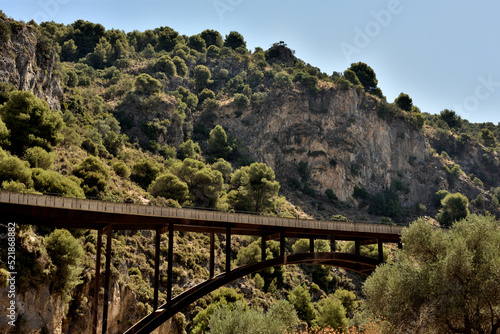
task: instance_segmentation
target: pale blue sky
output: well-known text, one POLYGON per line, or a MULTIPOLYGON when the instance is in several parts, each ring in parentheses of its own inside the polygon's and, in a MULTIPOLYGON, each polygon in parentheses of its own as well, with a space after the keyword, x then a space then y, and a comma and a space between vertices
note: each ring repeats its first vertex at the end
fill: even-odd
POLYGON ((49 20, 69 24, 78 19, 82 19, 102 24, 108 29, 114 28, 126 31, 151 29, 161 26, 168 26, 185 35, 197 34, 206 29, 215 29, 224 35, 235 29, 245 37, 249 50, 259 46, 266 49, 275 42, 284 41, 296 52, 296 56, 330 75, 334 71, 344 71, 352 62, 363 61, 375 69, 381 90, 391 102, 402 92, 408 93, 415 103, 424 112, 437 113, 446 108, 451 109, 473 122, 500 122, 500 1, 431 0, 360 0, 356 1, 336 0, 201 0, 167 1, 145 0, 138 1, 118 0, 43 0, 35 1, 21 0, 11 1, 4 0, 0 7, 8 16, 18 20, 49 20))

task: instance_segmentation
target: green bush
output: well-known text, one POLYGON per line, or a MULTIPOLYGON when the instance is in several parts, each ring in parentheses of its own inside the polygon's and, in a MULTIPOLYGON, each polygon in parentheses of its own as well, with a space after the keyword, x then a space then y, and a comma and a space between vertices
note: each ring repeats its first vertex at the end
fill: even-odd
POLYGON ((288 294, 288 300, 294 307, 297 312, 298 317, 302 320, 306 322, 309 326, 313 326, 316 322, 316 313, 313 305, 311 301, 311 297, 307 289, 303 286, 299 285, 288 294))
POLYGON ((169 76, 175 76, 177 73, 176 66, 172 60, 167 56, 161 56, 156 62, 154 66, 155 71, 160 72, 162 72, 169 76))
POLYGON ((32 93, 28 91, 16 91, 9 94, 9 99, 4 105, 0 107, 0 114, 4 123, 10 132, 10 148, 11 152, 20 156, 23 154, 25 149, 29 147, 39 146, 49 151, 61 138, 59 133, 63 125, 63 121, 60 112, 51 110, 47 102, 39 99, 32 93))
POLYGON ((178 202, 178 203, 182 203, 187 200, 189 193, 187 184, 179 179, 178 177, 169 172, 160 175, 148 186, 148 192, 155 197, 160 196, 166 199, 172 199, 178 202))
POLYGON ((322 328, 329 327, 336 329, 342 329, 348 326, 348 320, 346 316, 346 310, 342 304, 340 300, 333 296, 329 296, 325 299, 322 299, 319 304, 318 314, 319 312, 318 321, 319 326, 324 327, 322 328))
POLYGON ((449 226, 454 222, 459 220, 468 216, 469 212, 468 205, 469 201, 465 196, 460 193, 456 193, 452 194, 449 194, 441 201, 442 207, 438 215, 438 220, 443 224, 449 226))
POLYGON ((333 215, 331 218, 332 221, 335 221, 348 222, 348 220, 345 216, 339 215, 333 215))
POLYGON ((31 147, 26 150, 23 158, 30 163, 31 168, 51 169, 53 165, 54 161, 54 155, 48 152, 40 147, 31 147))
POLYGON ((338 199, 338 198, 331 188, 329 188, 325 190, 325 194, 327 198, 331 201, 337 201, 338 199))
POLYGON ((24 184, 27 188, 31 188, 33 185, 32 172, 29 168, 29 163, 25 162, 14 156, 5 156, 0 159, 0 183, 3 183, 5 181, 16 181, 24 184))
POLYGON ((130 178, 144 189, 148 189, 148 187, 151 183, 160 174, 164 167, 153 159, 141 159, 133 165, 130 178))
POLYGON ((71 300, 71 294, 73 289, 83 281, 79 278, 84 268, 81 265, 83 254, 83 249, 79 241, 72 236, 70 232, 64 229, 57 229, 45 238, 47 252, 50 257, 52 263, 55 267, 53 273, 52 271, 54 289, 63 293, 63 295, 66 301, 71 300))
POLYGON ((363 188, 361 187, 355 186, 354 189, 353 193, 353 197, 357 199, 368 199, 370 196, 368 192, 363 188))
POLYGON ((236 93, 234 96, 234 102, 239 108, 243 109, 249 106, 250 102, 247 96, 243 94, 239 93, 236 93))
POLYGON ((201 153, 201 149, 198 143, 192 142, 194 141, 190 139, 180 145, 177 151, 177 158, 181 160, 183 160, 187 158, 195 158, 201 153))
POLYGON ((450 193, 446 190, 440 190, 436 192, 434 196, 434 202, 436 207, 440 207, 441 205, 441 201, 450 193))
POLYGON ((67 196, 78 197, 84 197, 84 191, 77 182, 69 177, 66 177, 55 171, 49 171, 38 168, 33 169, 32 177, 34 184, 35 190, 45 193, 54 194, 59 194, 67 196))
POLYGON ((209 132, 208 147, 209 152, 217 158, 225 158, 232 152, 232 148, 228 142, 228 138, 225 131, 220 125, 217 125, 209 132))
POLYGON ((142 94, 149 95, 153 94, 158 93, 160 92, 162 88, 162 84, 160 82, 149 75, 145 73, 142 73, 137 76, 134 83, 136 92, 142 94))
POLYGON ((73 169, 73 174, 78 178, 82 179, 82 188, 87 196, 97 196, 102 193, 106 193, 110 176, 107 166, 102 163, 99 159, 93 156, 90 156, 83 161, 73 169))
POLYGON ((113 169, 116 174, 121 177, 127 179, 130 177, 131 173, 130 169, 123 161, 119 161, 115 163, 112 166, 113 169))

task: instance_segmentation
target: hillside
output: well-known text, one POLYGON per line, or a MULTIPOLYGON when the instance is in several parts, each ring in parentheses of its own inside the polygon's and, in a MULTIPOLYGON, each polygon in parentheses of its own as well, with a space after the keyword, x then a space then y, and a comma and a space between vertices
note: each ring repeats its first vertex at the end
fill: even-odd
MULTIPOLYGON (((291 217, 309 217, 406 225, 420 216, 448 225, 441 202, 449 192, 465 195, 469 212, 500 216, 500 125, 469 123, 447 109, 439 115, 429 115, 412 104, 411 98, 403 94, 393 102, 387 101, 372 69, 364 63, 353 64, 349 69, 329 75, 301 60, 282 41, 264 49, 247 50, 243 35, 233 31, 224 38, 217 31, 205 30, 198 35, 185 36, 167 27, 141 32, 108 31, 101 25, 79 20, 69 26, 52 22, 40 24, 18 22, 0 14, 0 184, 3 189, 93 198, 111 201, 201 208, 291 217)), ((81 269, 62 286, 56 285, 59 273, 48 240, 55 238, 53 229, 34 229, 23 225, 18 232, 22 274, 20 301, 26 333, 89 332, 90 312, 96 233, 87 231, 73 231, 62 239, 74 241, 83 250, 75 265, 81 269)), ((243 300, 267 310, 304 284, 310 290, 317 309, 323 297, 345 289, 354 291, 353 304, 361 300, 362 278, 337 268, 285 267, 246 278, 202 300, 168 324, 173 332, 199 333, 206 329, 209 306, 221 300, 243 300)), ((111 333, 122 330, 151 310, 151 293, 153 241, 149 232, 113 235, 113 241, 119 248, 113 253, 112 304, 110 308, 111 333)), ((205 277, 208 254, 202 250, 208 241, 204 235, 176 234, 175 243, 180 255, 175 261, 175 293, 183 290, 205 277)), ((250 238, 236 238, 235 264, 250 262, 258 240, 250 238)), ((289 251, 302 247, 301 241, 288 240, 289 251)), ((302 323, 315 324, 317 319, 304 317, 297 308, 302 323)), ((345 316, 355 322, 357 310, 351 308, 345 316)), ((269 253, 277 253, 277 246, 270 242, 269 253)), ((348 243, 339 245, 344 251, 352 247, 348 243)), ((365 254, 374 251, 364 247, 365 254)))

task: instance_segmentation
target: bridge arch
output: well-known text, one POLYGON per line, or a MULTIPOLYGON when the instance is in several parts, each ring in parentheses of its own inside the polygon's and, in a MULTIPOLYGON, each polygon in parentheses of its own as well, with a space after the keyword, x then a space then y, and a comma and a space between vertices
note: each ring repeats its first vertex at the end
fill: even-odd
POLYGON ((375 259, 354 254, 333 252, 317 252, 313 253, 301 253, 282 256, 232 269, 230 272, 221 274, 185 291, 168 302, 162 305, 155 311, 145 317, 124 333, 127 334, 141 334, 150 333, 183 309, 209 293, 227 284, 250 274, 255 273, 268 268, 285 265, 311 264, 316 265, 326 265, 343 268, 349 270, 365 275, 369 275, 381 262, 375 259))

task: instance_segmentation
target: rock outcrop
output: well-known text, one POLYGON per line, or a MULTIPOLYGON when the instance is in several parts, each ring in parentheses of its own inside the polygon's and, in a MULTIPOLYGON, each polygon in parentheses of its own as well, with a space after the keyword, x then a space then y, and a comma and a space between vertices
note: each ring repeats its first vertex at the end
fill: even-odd
POLYGON ((60 75, 57 67, 61 65, 58 60, 58 56, 54 47, 51 43, 38 39, 34 27, 18 22, 0 17, 1 32, 0 45, 0 82, 9 83, 13 85, 19 90, 31 91, 39 98, 48 102, 51 108, 60 110, 63 91, 60 82, 60 75))

